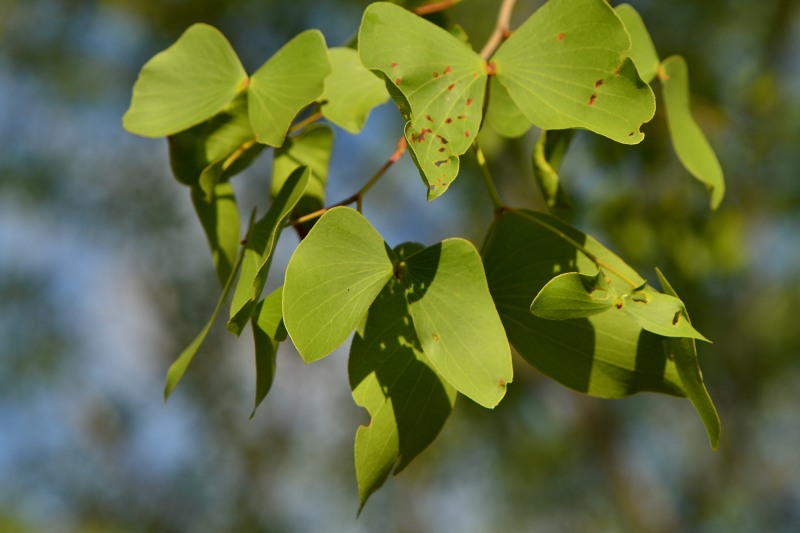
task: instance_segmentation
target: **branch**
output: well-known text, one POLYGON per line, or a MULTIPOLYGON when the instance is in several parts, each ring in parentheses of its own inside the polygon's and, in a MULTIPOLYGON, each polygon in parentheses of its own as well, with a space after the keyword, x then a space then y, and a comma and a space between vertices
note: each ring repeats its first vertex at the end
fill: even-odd
POLYGON ((442 11, 447 9, 461 2, 463 0, 440 0, 442 1, 435 2, 417 7, 413 11, 416 15, 422 16, 433 13, 442 11))
POLYGON ((517 0, 503 0, 498 16, 494 32, 484 46, 480 53, 481 57, 488 61, 500 44, 511 34, 510 23, 511 13, 517 0))

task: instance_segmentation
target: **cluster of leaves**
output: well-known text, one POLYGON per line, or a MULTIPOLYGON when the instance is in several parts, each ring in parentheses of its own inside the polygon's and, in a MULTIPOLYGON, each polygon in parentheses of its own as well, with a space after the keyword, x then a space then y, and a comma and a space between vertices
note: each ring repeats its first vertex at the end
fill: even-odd
MULTIPOLYGON (((534 125, 542 130, 531 160, 549 206, 566 204, 557 173, 575 129, 587 129, 628 145, 644 140, 640 127, 655 115, 655 98, 649 83, 659 77, 675 150, 689 172, 709 187, 714 208, 721 202, 724 188, 719 162, 690 114, 686 65, 680 56, 660 62, 640 16, 627 4, 613 9, 603 0, 550 0, 500 44, 479 54, 458 33, 436 25, 392 3, 373 3, 365 9, 356 48, 328 48, 321 33, 310 29, 290 41, 249 77, 228 41, 214 28, 198 23, 143 67, 123 122, 125 129, 143 136, 168 138, 172 169, 177 180, 190 188, 194 207, 206 232, 223 292, 210 320, 167 372, 166 397, 175 389, 232 292, 228 329, 237 336, 250 323, 256 344, 256 409, 274 382, 278 344, 289 337, 305 362, 317 361, 337 349, 355 331, 350 349, 349 374, 354 400, 369 411, 371 424, 358 429, 354 448, 361 505, 392 471, 399 472, 435 438, 452 410, 458 392, 490 409, 499 403, 513 377, 511 346, 529 363, 564 386, 598 397, 615 398, 646 390, 690 398, 705 424, 713 447, 719 442, 719 420, 700 373, 694 339, 706 340, 692 325, 683 304, 659 271, 661 293, 595 239, 548 214, 504 205, 494 189, 486 163, 475 139, 484 122, 506 137, 520 136, 534 125), (458 175, 461 155, 474 148, 497 213, 480 252, 467 240, 451 239, 429 246, 409 242, 391 247, 358 211, 341 205, 324 208, 333 130, 322 119, 351 133, 359 133, 371 109, 392 97, 406 120, 402 141, 389 164, 407 147, 420 172, 430 201, 445 193, 458 175), (265 146, 274 147, 271 206, 261 218, 252 213, 243 241, 239 211, 230 178, 251 164, 265 146), (282 288, 262 298, 274 249, 283 229, 293 225, 303 238, 288 264, 282 288)), ((381 170, 351 200, 360 206, 363 194, 380 175, 381 170)))

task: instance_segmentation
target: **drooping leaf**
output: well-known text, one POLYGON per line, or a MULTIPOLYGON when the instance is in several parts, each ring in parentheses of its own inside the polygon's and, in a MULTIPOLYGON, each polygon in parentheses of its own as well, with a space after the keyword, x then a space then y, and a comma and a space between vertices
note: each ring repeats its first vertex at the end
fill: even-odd
MULTIPOLYGON (((667 351, 674 360, 679 375, 687 395, 700 417, 707 431, 711 446, 715 451, 718 447, 721 431, 721 421, 712 400, 704 383, 700 368, 694 339, 686 338, 670 338, 665 341, 667 351)), ((656 269, 657 274, 663 291, 667 294, 678 298, 677 294, 659 269, 656 269)), ((689 315, 684 311, 684 319, 689 322, 689 315)))
POLYGON ((235 197, 233 188, 229 182, 222 182, 214 184, 209 195, 198 186, 194 186, 191 191, 191 197, 196 212, 205 232, 212 254, 212 258, 219 281, 222 286, 230 276, 239 245, 240 235, 240 223, 239 212, 235 197))
POLYGON ((363 64, 383 77, 392 96, 400 108, 408 114, 405 133, 410 152, 421 173, 428 190, 428 200, 432 200, 444 193, 458 173, 459 158, 471 145, 480 127, 487 74, 484 60, 467 45, 443 29, 393 4, 379 2, 372 4, 365 10, 359 34, 359 51, 363 64))
POLYGON ((512 99, 503 85, 499 83, 495 76, 490 80, 489 101, 486 113, 486 119, 494 130, 503 137, 510 138, 516 138, 522 136, 533 126, 527 118, 512 99))
POLYGON ((673 146, 680 161, 690 174, 707 186, 711 194, 711 206, 714 210, 719 206, 724 196, 725 186, 723 173, 718 160, 710 144, 692 116, 690 107, 688 70, 684 59, 680 56, 671 56, 662 63, 659 75, 662 86, 668 126, 673 146))
POLYGON ((644 139, 639 127, 654 116, 655 100, 651 88, 642 81, 628 56, 631 46, 630 38, 618 16, 605 0, 550 0, 517 29, 498 49, 493 58, 498 81, 505 86, 514 101, 533 124, 543 129, 553 130, 573 128, 585 128, 625 144, 635 144, 644 139))
POLYGON ((173 174, 179 182, 191 186, 197 184, 201 174, 208 166, 221 159, 221 163, 238 150, 244 151, 229 168, 220 171, 220 179, 226 179, 247 167, 264 146, 254 143, 254 134, 250 126, 247 107, 247 96, 241 93, 224 110, 210 119, 189 129, 168 137, 170 162, 173 174))
POLYGON ((404 280, 411 314, 416 332, 425 353, 440 375, 461 393, 483 406, 492 408, 498 404, 505 394, 507 384, 513 380, 510 348, 500 319, 488 289, 480 256, 472 244, 462 239, 449 239, 411 255, 405 262, 404 280))
POLYGON ((264 288, 271 258, 281 232, 289 216, 305 190, 309 180, 310 170, 306 167, 298 167, 288 178, 267 212, 254 226, 247 241, 240 276, 234 294, 230 311, 230 319, 227 326, 232 333, 239 335, 251 316, 254 307, 264 288))
POLYGON ((268 393, 273 383, 276 369, 276 358, 279 342, 285 339, 285 333, 282 320, 282 287, 280 287, 258 303, 254 310, 252 324, 255 348, 256 384, 255 404, 250 419, 255 415, 256 410, 268 393))
POLYGON ((570 272, 559 275, 548 282, 538 294, 531 305, 531 312, 538 317, 553 320, 561 320, 586 317, 598 314, 611 309, 617 296, 617 292, 609 285, 603 272, 599 271, 594 276, 574 272, 570 272))
POLYGON ((353 397, 357 404, 367 409, 371 417, 370 425, 358 427, 355 443, 355 463, 362 509, 370 494, 380 487, 393 469, 396 475, 402 470, 435 439, 451 412, 456 400, 456 391, 438 375, 419 344, 409 312, 403 285, 397 281, 390 281, 371 306, 365 322, 357 331, 351 346, 348 370, 353 397))
MULTIPOLYGON (((275 150, 273 162, 272 187, 272 196, 277 195, 289 175, 301 166, 306 166, 312 171, 305 192, 292 213, 293 217, 299 217, 323 209, 325 201, 325 189, 327 181, 329 164, 333 143, 333 131, 327 125, 314 125, 307 128, 299 135, 287 138, 283 146, 275 150)), ((312 220, 304 224, 304 232, 307 233, 316 221, 312 220)))
POLYGON ((307 363, 324 357, 340 346, 365 316, 371 304, 393 274, 393 265, 383 239, 365 218, 355 210, 344 207, 336 207, 326 212, 296 249, 287 267, 283 295, 283 309, 285 326, 298 351, 307 363))
POLYGON ((484 244, 483 257, 489 287, 510 341, 523 358, 544 373, 567 387, 596 396, 608 398, 620 397, 646 390, 682 396, 683 390, 673 362, 665 357, 663 338, 643 330, 636 321, 625 314, 608 312, 585 318, 553 321, 540 318, 530 312, 531 303, 540 290, 556 275, 567 272, 579 272, 592 275, 597 272, 597 266, 583 255, 577 252, 572 242, 579 244, 613 268, 615 272, 604 269, 614 289, 629 290, 631 282, 639 285, 645 281, 619 258, 591 237, 550 216, 532 211, 515 210, 502 213, 494 223, 484 244))
POLYGON ((179 382, 205 340, 222 307, 228 296, 243 257, 243 253, 240 253, 235 263, 232 267, 229 276, 224 284, 222 292, 209 320, 195 338, 171 365, 168 370, 167 375, 164 396, 166 401, 179 382))
POLYGON ((558 172, 575 131, 576 130, 542 130, 533 151, 533 169, 534 177, 542 192, 547 205, 552 208, 565 208, 570 207, 570 203, 563 189, 558 172))
POLYGON ((248 102, 252 127, 259 142, 272 146, 281 146, 292 121, 302 109, 317 99, 322 93, 324 86, 324 80, 331 70, 324 38, 318 30, 308 30, 296 36, 285 45, 251 76, 248 92, 249 97, 248 102))
POLYGON ((630 56, 637 68, 641 77, 645 82, 650 83, 655 77, 657 73, 659 65, 659 58, 649 33, 639 13, 630 4, 621 4, 615 7, 615 11, 622 21, 630 36, 632 44, 630 56))
POLYGON ((207 120, 221 111, 246 87, 247 75, 231 45, 219 31, 207 24, 194 24, 170 47, 156 55, 145 64, 134 86, 131 104, 123 119, 123 126, 129 132, 148 137, 160 137, 174 134, 207 120))
POLYGON ((658 292, 649 286, 641 288, 622 295, 622 301, 616 306, 632 316, 643 329, 667 337, 684 337, 708 341, 704 336, 697 331, 685 317, 685 306, 678 298, 658 292))
POLYGON ((333 48, 328 51, 332 70, 331 75, 326 78, 324 90, 320 99, 325 102, 321 107, 321 112, 331 122, 354 134, 359 132, 363 127, 371 110, 375 107, 384 103, 388 100, 389 96, 384 84, 372 74, 362 64, 357 51, 350 48, 333 48))

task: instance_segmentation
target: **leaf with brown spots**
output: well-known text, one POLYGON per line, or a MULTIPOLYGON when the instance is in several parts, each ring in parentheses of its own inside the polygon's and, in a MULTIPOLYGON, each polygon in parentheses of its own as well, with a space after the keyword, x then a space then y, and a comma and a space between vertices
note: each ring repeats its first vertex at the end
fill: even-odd
POLYGON ((428 199, 432 200, 444 193, 458 174, 460 157, 471 145, 480 127, 487 76, 485 61, 467 45, 444 30, 404 9, 389 3, 374 3, 365 11, 359 35, 359 50, 363 64, 384 79, 389 86, 390 93, 401 108, 410 107, 405 130, 409 150, 428 189, 428 199))

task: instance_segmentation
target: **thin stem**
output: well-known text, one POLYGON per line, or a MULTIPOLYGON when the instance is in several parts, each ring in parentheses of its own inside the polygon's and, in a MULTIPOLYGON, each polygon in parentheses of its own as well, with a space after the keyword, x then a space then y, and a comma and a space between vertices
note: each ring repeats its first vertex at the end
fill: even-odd
POLYGON ((397 144, 397 148, 392 155, 382 166, 357 192, 341 201, 328 207, 324 208, 291 220, 286 225, 295 226, 322 216, 325 212, 334 207, 342 206, 356 203, 358 212, 362 211, 364 195, 374 186, 385 173, 403 154, 406 150, 406 142, 405 137, 401 137, 397 144))
POLYGON ((506 209, 506 206, 500 197, 489 169, 484 155, 477 142, 477 141, 472 144, 485 186, 496 211, 500 211, 506 209))
POLYGON ((428 4, 420 6, 414 9, 414 13, 420 16, 442 11, 447 9, 461 2, 463 0, 441 0, 441 1, 428 4))
POLYGON ((304 119, 294 124, 289 128, 288 133, 289 134, 293 133, 304 127, 313 123, 320 119, 323 116, 320 110, 315 112, 304 119))
POLYGON ((223 172, 229 169, 238 158, 242 156, 249 149, 256 144, 257 140, 256 138, 252 138, 244 143, 225 160, 222 165, 222 170, 223 172))
POLYGON ((598 268, 602 268, 615 275, 634 288, 640 286, 640 283, 636 283, 607 262, 601 259, 592 253, 582 245, 566 234, 562 231, 548 223, 521 210, 513 209, 514 213, 532 222, 549 231, 569 244, 595 264, 598 268))
POLYGON ((498 47, 510 34, 510 25, 511 13, 517 0, 504 0, 499 11, 495 29, 489 39, 484 46, 480 53, 481 57, 488 61, 498 47))

